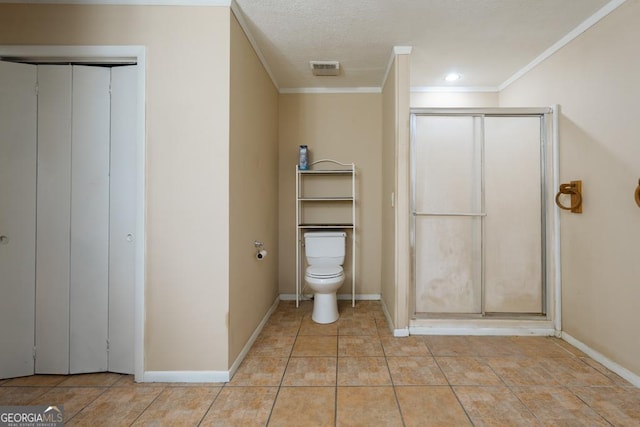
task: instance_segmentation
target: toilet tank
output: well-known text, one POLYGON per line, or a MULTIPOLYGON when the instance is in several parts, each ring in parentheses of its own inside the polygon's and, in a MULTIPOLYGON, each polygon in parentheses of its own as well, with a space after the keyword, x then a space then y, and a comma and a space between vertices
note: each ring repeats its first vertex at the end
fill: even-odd
POLYGON ((338 231, 329 231, 325 232, 310 232, 304 233, 305 251, 305 255, 308 265, 326 266, 339 265, 344 264, 345 252, 346 233, 338 231))

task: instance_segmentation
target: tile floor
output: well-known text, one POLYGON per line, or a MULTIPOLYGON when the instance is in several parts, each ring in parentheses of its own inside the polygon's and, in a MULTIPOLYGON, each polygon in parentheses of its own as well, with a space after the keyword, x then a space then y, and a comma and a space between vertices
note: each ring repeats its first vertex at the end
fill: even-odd
POLYGON ((544 337, 488 337, 438 336, 395 338, 390 335, 379 301, 362 301, 354 308, 341 301, 339 322, 320 326, 310 320, 311 303, 305 302, 298 310, 292 302, 281 302, 232 380, 224 384, 135 384, 130 376, 107 373, 70 376, 36 376, 0 381, 0 405, 64 404, 66 425, 249 426, 494 426, 640 426, 640 390, 561 340, 544 337))

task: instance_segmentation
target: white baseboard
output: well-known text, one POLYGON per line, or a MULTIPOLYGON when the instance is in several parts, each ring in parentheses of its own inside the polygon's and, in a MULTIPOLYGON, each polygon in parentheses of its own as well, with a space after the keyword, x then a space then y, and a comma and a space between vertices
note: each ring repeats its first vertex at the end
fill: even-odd
POLYGON ((251 336, 245 345, 242 350, 236 358, 229 371, 229 378, 232 378, 233 376, 251 348, 267 322, 272 313, 274 312, 278 305, 280 299, 277 295, 272 305, 267 312, 260 323, 256 328, 251 336))
MULTIPOLYGON (((355 300, 380 300, 381 298, 380 294, 356 294, 355 296, 355 300)), ((337 297, 338 300, 350 300, 352 299, 352 295, 350 294, 338 294, 337 297)))
POLYGON ((635 386, 640 388, 640 376, 632 372, 613 361, 565 332, 562 332, 561 338, 567 342, 580 350, 590 357, 629 382, 635 386))
POLYGON ((143 375, 143 382, 191 383, 217 383, 228 382, 230 378, 229 371, 145 371, 143 375))
POLYGON ((394 338, 395 337, 407 337, 411 335, 410 332, 409 328, 401 328, 399 329, 394 329, 392 330, 394 338))
MULTIPOLYGON (((356 300, 380 300, 382 295, 378 294, 356 294, 355 297, 356 300)), ((283 301, 296 301, 296 294, 280 294, 279 299, 283 301)), ((338 294, 337 297, 338 300, 349 300, 352 298, 351 294, 338 294)), ((300 300, 309 299, 307 298, 302 298, 301 296, 300 300)))
POLYGON ((142 382, 193 383, 220 383, 230 381, 267 322, 270 316, 277 307, 281 298, 277 297, 274 302, 241 351, 228 371, 148 371, 144 372, 142 382))
POLYGON ((391 318, 389 312, 383 299, 381 299, 381 303, 384 314, 390 329, 394 337, 405 337, 409 336, 409 328, 400 328, 398 329, 394 328, 394 323, 391 318))

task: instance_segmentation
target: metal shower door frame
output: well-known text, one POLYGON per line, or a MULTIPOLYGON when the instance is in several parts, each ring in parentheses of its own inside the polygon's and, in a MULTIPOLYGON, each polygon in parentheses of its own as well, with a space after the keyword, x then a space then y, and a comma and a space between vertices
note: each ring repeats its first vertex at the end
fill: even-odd
MULTIPOLYGON (((548 281, 549 275, 547 257, 548 232, 552 230, 547 218, 548 157, 549 123, 555 110, 548 108, 415 108, 410 111, 410 235, 411 266, 410 271, 410 312, 413 319, 424 317, 465 318, 484 318, 488 315, 485 310, 485 229, 484 220, 486 216, 485 207, 485 134, 484 121, 485 117, 540 117, 540 145, 541 245, 541 316, 549 317, 550 305, 548 290, 548 281), (416 252, 416 216, 480 217, 480 240, 481 265, 480 282, 480 294, 481 300, 479 313, 416 313, 416 271, 417 267, 416 252), (462 117, 480 118, 479 128, 481 133, 479 137, 480 151, 480 213, 473 213, 454 212, 448 213, 416 212, 415 194, 416 186, 415 142, 416 132, 416 119, 420 116, 462 117)), ((511 317, 520 317, 520 315, 513 313, 511 317)))

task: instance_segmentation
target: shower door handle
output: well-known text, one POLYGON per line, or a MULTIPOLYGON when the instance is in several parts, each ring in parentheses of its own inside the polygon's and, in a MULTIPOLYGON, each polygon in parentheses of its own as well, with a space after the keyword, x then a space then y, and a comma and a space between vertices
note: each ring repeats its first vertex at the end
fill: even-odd
POLYGON ((412 212, 413 217, 414 216, 455 216, 478 217, 484 217, 488 214, 479 212, 480 213, 469 213, 467 212, 463 213, 457 212, 459 213, 451 212, 442 212, 438 213, 432 212, 412 212))

